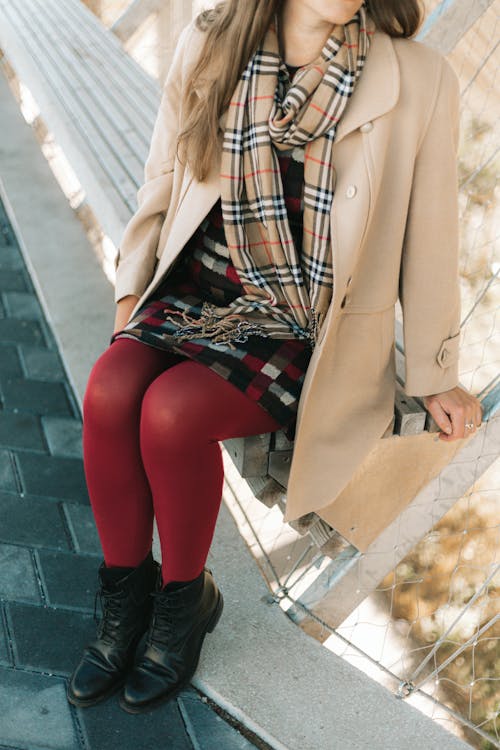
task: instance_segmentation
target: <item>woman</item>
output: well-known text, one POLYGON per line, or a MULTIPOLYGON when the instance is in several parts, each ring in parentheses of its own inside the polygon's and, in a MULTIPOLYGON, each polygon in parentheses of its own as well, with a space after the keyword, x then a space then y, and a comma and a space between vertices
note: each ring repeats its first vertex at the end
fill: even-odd
POLYGON ((283 429, 295 441, 285 521, 330 504, 392 418, 394 399, 394 303, 400 297, 404 319, 407 394, 421 396, 442 430, 441 440, 457 440, 481 424, 480 401, 458 386, 457 362, 460 314, 458 277, 456 167, 458 88, 456 76, 441 55, 409 39, 421 23, 416 0, 250 0, 226 0, 183 31, 164 88, 136 211, 122 236, 116 286, 117 314, 111 344, 91 370, 84 401, 84 462, 89 494, 105 557, 99 570, 103 616, 95 641, 87 647, 69 682, 68 699, 77 706, 93 705, 124 685, 120 705, 129 712, 145 711, 173 697, 194 675, 205 634, 214 630, 223 609, 222 595, 205 564, 221 502, 223 470, 219 440, 283 429), (153 517, 157 523, 162 553, 161 571, 151 555, 153 517))

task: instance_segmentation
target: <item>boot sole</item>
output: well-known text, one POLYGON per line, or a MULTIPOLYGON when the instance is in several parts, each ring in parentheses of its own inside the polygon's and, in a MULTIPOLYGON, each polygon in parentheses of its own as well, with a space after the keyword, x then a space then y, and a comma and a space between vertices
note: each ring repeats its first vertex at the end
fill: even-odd
POLYGON ((221 592, 219 592, 219 599, 215 610, 207 624, 205 632, 200 641, 200 645, 197 652, 196 657, 187 676, 171 691, 149 702, 138 705, 134 705, 127 702, 122 695, 119 700, 119 704, 122 709, 129 713, 134 714, 144 713, 152 710, 176 697, 184 688, 188 686, 197 668, 199 661, 204 639, 207 632, 211 633, 215 628, 219 620, 223 610, 224 602, 223 597, 221 592))
POLYGON ((126 678, 124 677, 123 679, 113 685, 113 687, 106 692, 97 697, 90 699, 81 699, 77 698, 70 693, 69 685, 66 694, 68 702, 77 707, 82 708, 90 707, 106 700, 118 692, 123 686, 125 684, 126 678))

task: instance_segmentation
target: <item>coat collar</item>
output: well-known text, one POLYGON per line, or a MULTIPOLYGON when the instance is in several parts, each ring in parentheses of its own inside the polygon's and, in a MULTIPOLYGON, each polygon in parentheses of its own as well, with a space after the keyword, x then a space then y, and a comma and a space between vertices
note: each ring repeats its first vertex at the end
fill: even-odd
MULTIPOLYGON (((399 66, 392 39, 388 34, 376 29, 373 35, 364 68, 349 102, 340 121, 335 138, 335 143, 340 142, 346 135, 365 123, 384 114, 393 108, 398 100, 400 87, 400 75, 399 66)), ((227 117, 227 109, 219 119, 220 128, 224 130, 227 117)))
POLYGON ((392 39, 388 34, 376 29, 373 35, 364 68, 350 100, 340 121, 335 138, 335 143, 340 142, 346 135, 367 122, 386 113, 394 107, 398 100, 400 88, 400 75, 399 66, 392 39))

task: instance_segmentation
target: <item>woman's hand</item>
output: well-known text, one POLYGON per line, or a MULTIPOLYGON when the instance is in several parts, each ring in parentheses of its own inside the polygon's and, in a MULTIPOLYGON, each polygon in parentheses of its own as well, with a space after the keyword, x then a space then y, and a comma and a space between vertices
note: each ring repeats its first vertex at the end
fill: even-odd
POLYGON ((139 297, 132 295, 128 295, 120 299, 117 305, 113 334, 123 329, 128 321, 134 307, 139 299, 139 297))
POLYGON ((424 406, 430 413, 442 431, 438 435, 439 439, 448 442, 461 438, 470 436, 482 422, 483 409, 479 400, 460 386, 457 386, 447 391, 423 397, 424 406), (465 428, 466 423, 473 424, 474 428, 465 428))

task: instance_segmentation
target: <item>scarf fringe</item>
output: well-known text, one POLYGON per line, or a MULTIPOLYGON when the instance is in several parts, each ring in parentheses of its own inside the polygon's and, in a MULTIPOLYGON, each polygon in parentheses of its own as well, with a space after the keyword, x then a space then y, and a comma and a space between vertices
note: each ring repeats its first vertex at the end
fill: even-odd
MULTIPOLYGON (((245 318, 244 316, 234 313, 221 316, 216 313, 216 306, 205 300, 202 305, 200 318, 196 318, 188 315, 186 311, 163 310, 170 313, 164 319, 178 324, 181 317, 185 324, 181 326, 172 334, 177 341, 188 341, 194 338, 211 338, 214 342, 226 345, 234 351, 237 347, 231 342, 243 343, 248 340, 249 335, 258 335, 268 338, 272 336, 270 330, 245 318)), ((319 321, 317 311, 313 308, 311 312, 311 319, 307 329, 302 329, 304 334, 303 338, 307 339, 312 349, 315 347, 319 331, 319 321)), ((283 331, 283 335, 276 338, 295 338, 293 332, 283 331)))
POLYGON ((172 311, 165 319, 175 323, 179 322, 177 318, 181 317, 186 324, 180 327, 173 335, 177 341, 187 341, 193 338, 212 338, 214 343, 224 344, 235 350, 233 341, 243 343, 247 341, 249 335, 257 335, 269 337, 269 333, 265 328, 246 319, 242 316, 237 314, 229 314, 222 317, 214 313, 216 306, 211 303, 203 301, 200 318, 191 317, 184 311, 172 311))

